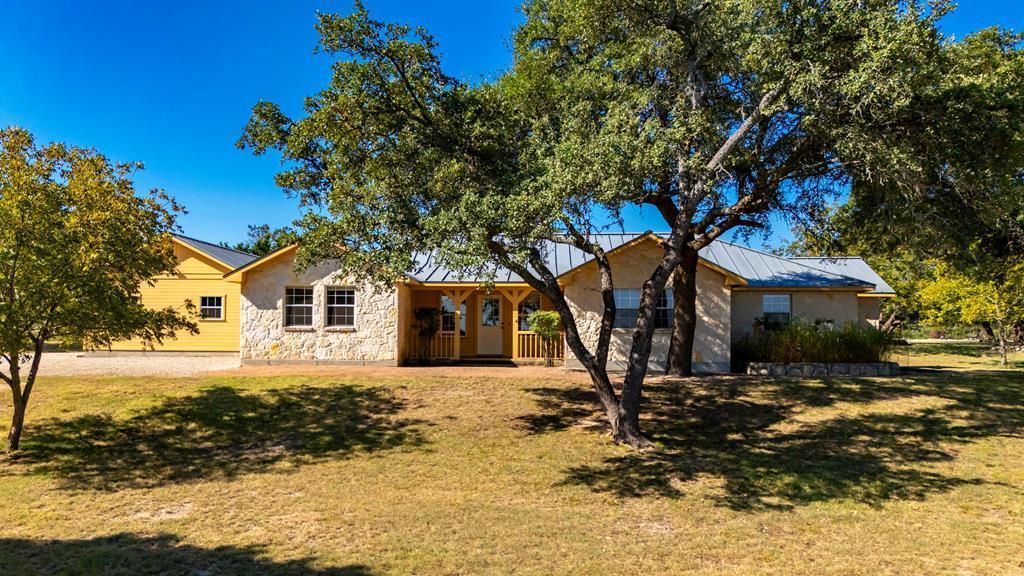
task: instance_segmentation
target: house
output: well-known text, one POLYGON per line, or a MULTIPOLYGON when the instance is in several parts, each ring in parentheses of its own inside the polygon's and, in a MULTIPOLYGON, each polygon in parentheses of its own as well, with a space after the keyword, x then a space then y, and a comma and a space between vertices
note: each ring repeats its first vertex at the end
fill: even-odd
MULTIPOLYGON (((189 352, 236 353, 239 349, 240 320, 238 315, 240 286, 223 278, 226 274, 256 259, 254 255, 244 253, 182 235, 172 235, 170 239, 178 265, 173 273, 154 278, 151 284, 140 287, 142 303, 154 308, 183 307, 186 301, 192 302, 199 310, 199 335, 183 333, 157 347, 158 351, 189 352)), ((143 345, 138 341, 121 341, 112 343, 111 350, 119 352, 141 350, 143 345)))
MULTIPOLYGON (((238 256, 244 263, 225 273, 222 280, 235 286, 222 303, 228 316, 238 315, 235 345, 244 363, 336 362, 401 364, 424 357, 437 359, 506 358, 518 361, 536 361, 543 356, 541 344, 525 323, 529 312, 552 307, 513 272, 499 269, 489 292, 478 278, 461 277, 425 256, 406 280, 384 291, 340 275, 336 266, 326 263, 296 272, 294 245, 257 259, 238 256), (441 310, 441 331, 428 341, 420 341, 413 312, 421 307, 441 310)), ((893 296, 893 291, 862 259, 785 258, 718 240, 702 252, 698 273, 698 323, 694 351, 695 368, 706 371, 728 371, 731 342, 753 332, 761 317, 784 321, 796 317, 826 321, 838 326, 848 323, 866 325, 878 323, 880 299, 893 296)), ((616 288, 617 316, 609 358, 610 369, 624 368, 638 305, 640 287, 662 255, 659 235, 651 233, 595 235, 595 239, 609 254, 616 288)), ((594 345, 602 307, 596 264, 584 253, 569 246, 553 245, 547 256, 568 300, 587 344, 594 345)), ((663 367, 671 332, 672 298, 670 288, 659 300, 651 365, 655 370, 663 367)), ((570 367, 580 366, 562 342, 555 352, 570 367)), ((187 345, 213 349, 203 344, 205 322, 198 337, 187 345)))

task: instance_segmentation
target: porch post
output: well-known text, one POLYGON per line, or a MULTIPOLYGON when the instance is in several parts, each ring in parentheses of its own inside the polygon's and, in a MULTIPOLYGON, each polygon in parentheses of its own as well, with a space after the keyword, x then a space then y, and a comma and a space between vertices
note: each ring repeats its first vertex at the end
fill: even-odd
POLYGON ((512 344, 512 359, 518 359, 520 356, 520 345, 519 341, 520 332, 519 328, 520 324, 519 319, 519 305, 530 293, 532 289, 520 289, 507 288, 497 290, 510 301, 512 305, 512 331, 513 335, 512 344))
POLYGON ((451 299, 454 304, 455 325, 453 347, 453 358, 457 360, 461 358, 461 327, 462 321, 461 309, 462 305, 475 290, 475 288, 443 290, 443 293, 451 299))

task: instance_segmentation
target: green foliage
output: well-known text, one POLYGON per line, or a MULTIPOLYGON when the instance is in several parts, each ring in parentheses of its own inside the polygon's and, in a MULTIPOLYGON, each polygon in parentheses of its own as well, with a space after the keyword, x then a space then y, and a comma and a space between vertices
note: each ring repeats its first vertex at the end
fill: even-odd
POLYGON ((352 274, 387 286, 416 267, 423 253, 454 271, 493 277, 499 265, 514 272, 551 301, 562 317, 568 346, 589 371, 608 414, 621 414, 629 427, 639 429, 638 407, 654 328, 652 303, 680 262, 732 228, 766 225, 772 212, 806 213, 834 196, 850 179, 904 174, 916 165, 906 156, 901 123, 929 124, 936 109, 920 109, 921 97, 941 79, 942 38, 935 25, 949 4, 898 0, 741 0, 666 2, 659 0, 535 0, 524 4, 525 21, 515 34, 513 68, 495 80, 470 87, 444 73, 432 38, 424 29, 375 21, 358 1, 351 16, 319 15, 320 49, 334 58, 330 82, 306 100, 302 118, 292 119, 273 103, 258 102, 238 144, 258 154, 279 151, 286 167, 276 182, 309 210, 299 225, 304 236, 299 264, 334 259, 352 274), (646 278, 621 404, 605 370, 611 326, 611 268, 590 236, 631 206, 654 205, 670 227, 662 259, 646 278), (595 256, 607 296, 597 348, 588 349, 545 256, 552 243, 570 244, 595 256))
POLYGON ((146 195, 137 194, 130 177, 141 165, 113 163, 97 152, 56 143, 38 147, 29 132, 15 127, 0 131, 0 341, 0 377, 13 389, 16 422, 8 443, 16 448, 20 425, 46 340, 80 342, 90 348, 102 348, 117 340, 138 338, 148 345, 173 336, 178 329, 195 333, 197 329, 187 309, 149 309, 141 303, 139 287, 154 277, 174 271, 176 262, 170 237, 180 207, 159 190, 146 195))
POLYGON ((958 324, 989 324, 999 345, 1000 353, 1005 364, 1013 325, 1024 319, 1024 263, 1013 264, 987 280, 979 280, 945 263, 939 263, 936 267, 936 280, 921 291, 921 298, 926 306, 927 318, 935 323, 947 325, 958 324))
POLYGON ((548 367, 552 365, 553 347, 557 340, 561 338, 562 330, 562 323, 560 315, 556 312, 543 310, 536 310, 529 315, 527 319, 530 330, 539 335, 544 344, 545 363, 548 367))
POLYGON ((527 320, 530 330, 538 334, 544 341, 555 341, 561 337, 562 326, 560 317, 555 311, 540 310, 536 310, 529 315, 527 320))
POLYGON ((283 227, 272 229, 266 224, 261 225, 248 225, 248 239, 244 241, 233 244, 222 242, 222 246, 258 256, 263 256, 280 249, 299 242, 299 233, 291 227, 283 227))
POLYGON ((867 363, 883 361, 896 345, 896 336, 871 327, 861 327, 851 323, 839 328, 830 328, 826 323, 811 323, 797 319, 783 327, 765 331, 756 337, 745 337, 733 346, 734 368, 741 369, 748 362, 799 363, 867 363))

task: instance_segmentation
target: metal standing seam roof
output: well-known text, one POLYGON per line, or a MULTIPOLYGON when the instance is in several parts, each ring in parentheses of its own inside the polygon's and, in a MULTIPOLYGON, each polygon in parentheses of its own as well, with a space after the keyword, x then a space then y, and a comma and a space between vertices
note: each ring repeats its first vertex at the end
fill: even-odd
MULTIPOLYGON (((575 247, 560 243, 548 242, 545 247, 544 254, 547 265, 556 276, 560 276, 592 260, 593 256, 575 247)), ((440 264, 435 263, 429 253, 418 257, 416 269, 408 277, 423 283, 466 282, 481 282, 485 278, 462 276, 440 264)), ((626 233, 622 234, 592 234, 591 239, 608 252, 646 235, 648 233, 626 233)), ((495 271, 494 283, 498 284, 507 283, 522 283, 523 279, 517 274, 503 267, 498 267, 495 271)))
POLYGON ((880 276, 870 266, 863 258, 846 256, 844 257, 795 257, 790 259, 798 262, 816 267, 826 271, 860 279, 875 285, 873 293, 884 294, 895 294, 895 290, 880 276))
POLYGON ((257 259, 258 257, 254 255, 178 234, 172 234, 175 238, 197 250, 210 256, 234 269, 244 266, 257 259))
POLYGON ((701 252, 701 257, 746 279, 751 287, 836 288, 875 287, 873 282, 813 266, 784 257, 775 255, 723 241, 715 241, 701 252))
MULTIPOLYGON (((826 265, 821 263, 827 259, 803 258, 785 258, 728 242, 717 240, 699 253, 702 259, 747 280, 750 287, 835 288, 872 288, 881 293, 892 293, 892 289, 861 259, 852 259, 848 265, 826 265)), ((425 284, 451 282, 482 282, 485 278, 460 275, 434 261, 428 253, 418 258, 416 270, 409 275, 412 279, 425 284)), ((545 254, 548 266, 557 277, 593 259, 591 255, 571 246, 549 242, 545 254)), ((648 234, 644 233, 596 234, 591 236, 607 253, 648 234)), ((495 270, 494 283, 523 283, 519 275, 503 267, 495 270)))

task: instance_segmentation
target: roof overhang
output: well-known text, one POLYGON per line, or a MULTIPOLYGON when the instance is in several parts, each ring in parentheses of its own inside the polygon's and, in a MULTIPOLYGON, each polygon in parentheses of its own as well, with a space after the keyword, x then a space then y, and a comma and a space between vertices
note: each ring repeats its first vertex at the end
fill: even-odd
POLYGON ((175 236, 171 235, 170 237, 173 243, 190 251, 199 254, 215 263, 230 272, 233 268, 232 266, 193 245, 181 240, 175 236))
POLYGON ((863 298, 879 298, 884 299, 891 298, 895 298, 897 294, 891 293, 864 292, 866 293, 860 293, 856 296, 863 298))
POLYGON ((806 292, 856 292, 858 296, 862 296, 874 288, 865 286, 804 286, 800 287, 792 286, 765 286, 759 285, 749 286, 734 287, 735 291, 758 291, 762 292, 767 291, 806 292))

